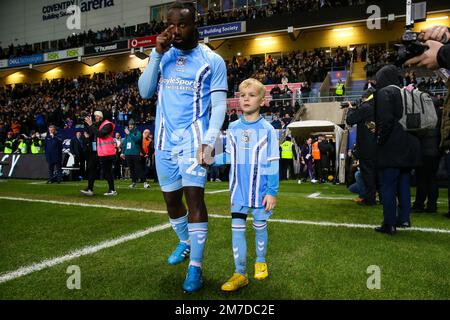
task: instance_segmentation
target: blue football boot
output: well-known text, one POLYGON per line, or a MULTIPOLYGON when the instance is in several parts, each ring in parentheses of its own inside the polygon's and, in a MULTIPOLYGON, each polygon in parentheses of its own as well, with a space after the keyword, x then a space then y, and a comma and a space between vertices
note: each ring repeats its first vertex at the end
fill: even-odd
POLYGON ((202 270, 200 267, 198 267, 190 265, 188 269, 187 274, 185 280, 183 284, 183 290, 188 293, 194 292, 199 290, 203 287, 202 270))
POLYGON ((182 262, 183 261, 189 256, 190 251, 190 247, 187 243, 179 242, 176 248, 168 258, 168 264, 173 265, 175 265, 182 262))

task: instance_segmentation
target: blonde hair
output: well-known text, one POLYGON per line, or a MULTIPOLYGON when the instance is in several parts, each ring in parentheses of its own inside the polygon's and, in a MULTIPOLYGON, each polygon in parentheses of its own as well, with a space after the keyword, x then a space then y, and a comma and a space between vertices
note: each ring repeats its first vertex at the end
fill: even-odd
POLYGON ((266 91, 265 87, 261 82, 256 79, 252 78, 249 78, 245 80, 239 85, 239 91, 243 91, 241 90, 252 86, 255 87, 261 99, 263 99, 265 96, 266 91))

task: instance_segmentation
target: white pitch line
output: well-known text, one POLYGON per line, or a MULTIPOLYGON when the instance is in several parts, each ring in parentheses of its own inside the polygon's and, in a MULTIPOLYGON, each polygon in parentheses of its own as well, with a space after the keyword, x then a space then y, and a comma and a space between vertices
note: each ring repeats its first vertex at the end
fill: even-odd
POLYGON ((32 202, 47 203, 59 205, 76 206, 86 207, 101 208, 116 210, 131 211, 139 212, 152 213, 167 214, 167 211, 159 210, 148 210, 148 209, 128 207, 112 206, 97 204, 84 203, 76 202, 69 202, 50 200, 35 199, 15 197, 8 197, 0 196, 0 199, 6 200, 32 202))
MULTIPOLYGON (((273 222, 289 224, 293 224, 310 225, 328 227, 356 228, 365 229, 373 229, 380 225, 357 224, 341 223, 321 221, 296 220, 282 219, 274 219, 270 218, 267 222, 273 222)), ((450 230, 448 229, 429 228, 417 227, 413 227, 409 228, 405 228, 401 230, 408 231, 416 231, 428 233, 435 233, 450 234, 450 230)), ((222 215, 208 214, 208 217, 228 219, 232 217, 222 215)), ((249 218, 249 220, 253 220, 253 218, 249 218)))
MULTIPOLYGON (((130 189, 130 190, 134 189, 152 191, 160 191, 160 188, 158 184, 156 188, 147 188, 139 187, 131 188, 124 186, 116 185, 116 189, 130 189)), ((228 189, 224 189, 220 190, 206 191, 205 194, 213 194, 227 192, 230 190, 228 189)), ((63 182, 57 186, 74 186, 83 187, 79 184, 67 182, 63 182)), ((48 184, 44 181, 38 181, 36 182, 30 182, 27 184, 34 185, 44 185, 48 184)), ((0 180, 0 182, 2 181, 4 180, 0 180)))
POLYGON ((223 190, 207 191, 206 190, 205 194, 213 194, 227 192, 230 190, 228 189, 223 189, 223 190))
POLYGON ((167 223, 158 225, 117 238, 105 241, 93 246, 89 246, 70 252, 66 255, 44 260, 38 263, 34 263, 28 266, 21 267, 14 271, 0 274, 0 283, 2 283, 45 269, 83 256, 95 253, 101 250, 109 248, 123 243, 129 241, 140 238, 152 233, 170 228, 170 224, 167 223))
MULTIPOLYGON (((319 192, 315 193, 314 193, 307 196, 307 198, 313 199, 330 200, 352 200, 355 198, 351 197, 334 197, 320 196, 321 193, 319 192)), ((441 204, 443 202, 437 201, 437 204, 441 204)), ((410 198, 414 200, 414 197, 412 197, 410 198)))
MULTIPOLYGON (((6 197, 0 196, 0 200, 22 201, 33 202, 48 203, 52 204, 73 206, 92 207, 109 209, 114 210, 119 210, 140 212, 149 213, 167 214, 167 211, 135 208, 131 207, 119 207, 95 204, 82 203, 35 199, 20 198, 12 197, 6 197)), ((299 224, 331 227, 360 228, 367 229, 376 227, 376 225, 342 223, 323 221, 296 220, 282 219, 269 219, 269 222, 276 222, 290 224, 299 224)), ((401 230, 410 231, 416 231, 430 233, 439 233, 450 234, 450 229, 444 229, 420 227, 404 228, 401 230)), ((213 214, 208 214, 208 216, 213 218, 230 219, 231 217, 229 216, 213 214)))

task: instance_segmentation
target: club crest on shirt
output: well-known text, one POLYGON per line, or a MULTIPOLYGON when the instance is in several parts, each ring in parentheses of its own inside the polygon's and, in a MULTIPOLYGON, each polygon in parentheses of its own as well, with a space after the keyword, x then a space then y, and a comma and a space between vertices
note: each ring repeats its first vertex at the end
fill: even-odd
POLYGON ((176 66, 181 67, 181 66, 185 66, 186 62, 186 57, 182 56, 181 57, 177 57, 176 62, 176 66))
POLYGON ((244 143, 248 143, 250 142, 250 138, 251 132, 248 130, 244 130, 242 133, 241 141, 244 143))

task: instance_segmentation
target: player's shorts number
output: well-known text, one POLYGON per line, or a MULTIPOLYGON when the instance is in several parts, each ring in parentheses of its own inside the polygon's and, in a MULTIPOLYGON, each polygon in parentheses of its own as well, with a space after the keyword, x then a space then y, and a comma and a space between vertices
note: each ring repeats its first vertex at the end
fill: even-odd
POLYGON ((199 166, 198 162, 196 158, 189 158, 189 162, 192 163, 188 168, 187 167, 186 173, 194 176, 204 177, 206 174, 206 170, 195 171, 195 168, 199 166))

